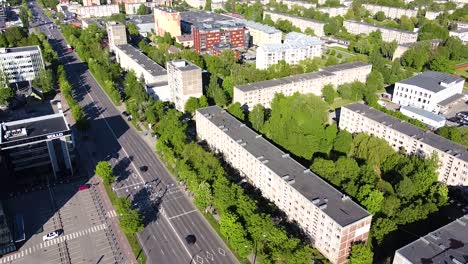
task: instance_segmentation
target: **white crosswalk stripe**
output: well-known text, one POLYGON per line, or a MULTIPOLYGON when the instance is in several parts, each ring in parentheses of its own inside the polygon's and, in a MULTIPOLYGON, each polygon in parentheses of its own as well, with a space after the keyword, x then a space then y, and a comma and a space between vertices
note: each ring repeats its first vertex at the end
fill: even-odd
POLYGON ((78 231, 73 233, 50 240, 41 243, 25 249, 10 255, 5 256, 0 259, 0 264, 7 263, 14 260, 22 258, 27 255, 40 249, 44 248, 69 240, 75 239, 85 235, 100 231, 108 227, 104 224, 100 224, 102 225, 93 226, 85 230, 78 231))
POLYGON ((113 211, 108 211, 106 214, 107 217, 110 218, 117 217, 117 214, 115 210, 111 210, 113 211))

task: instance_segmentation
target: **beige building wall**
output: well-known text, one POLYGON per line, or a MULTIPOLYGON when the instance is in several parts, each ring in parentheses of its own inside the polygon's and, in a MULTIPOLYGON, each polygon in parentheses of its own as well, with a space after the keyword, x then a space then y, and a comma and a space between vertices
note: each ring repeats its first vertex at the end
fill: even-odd
POLYGON ((254 28, 250 27, 247 26, 248 29, 253 41, 252 41, 254 45, 259 46, 267 44, 272 44, 277 43, 277 44, 281 43, 282 39, 282 32, 280 31, 271 34, 254 28))
POLYGON ((394 7, 376 5, 368 4, 363 4, 362 6, 367 9, 370 13, 371 15, 375 15, 377 13, 381 11, 386 15, 384 16, 394 19, 398 19, 402 16, 404 15, 408 17, 416 17, 418 12, 417 9, 406 9, 394 7))
POLYGON ((382 39, 387 42, 395 41, 399 44, 409 43, 413 43, 417 42, 417 38, 418 34, 413 32, 396 29, 380 27, 365 23, 351 20, 344 20, 343 25, 349 33, 357 35, 360 34, 369 34, 372 32, 379 30, 382 34, 382 39))
POLYGON ((468 152, 466 148, 451 141, 443 138, 431 132, 423 130, 398 119, 391 117, 395 124, 391 124, 370 118, 368 111, 377 112, 371 115, 388 116, 379 111, 364 105, 349 105, 341 108, 339 125, 340 129, 344 129, 352 133, 358 133, 363 132, 384 139, 397 151, 404 149, 407 154, 418 154, 426 157, 430 157, 434 154, 439 158, 438 180, 450 186, 468 186, 468 152), (439 148, 443 146, 444 150, 439 148), (434 140, 427 140, 430 138, 434 140))
POLYGON ((81 18, 100 17, 109 17, 114 14, 119 14, 119 6, 116 4, 112 4, 110 5, 100 5, 86 6, 82 6, 77 9, 77 13, 81 18))
POLYGON ((89 6, 96 5, 100 5, 100 0, 83 0, 83 6, 89 6))
MULTIPOLYGON (((254 156, 253 152, 247 150, 246 145, 256 144, 252 142, 246 142, 241 138, 236 138, 228 134, 231 130, 237 129, 251 135, 256 134, 255 138, 259 141, 267 141, 218 106, 215 106, 196 110, 196 124, 197 134, 200 140, 205 140, 212 149, 222 153, 226 161, 236 169, 254 186, 260 189, 263 196, 276 204, 287 215, 289 219, 296 222, 310 238, 314 246, 333 263, 346 263, 352 243, 359 241, 366 241, 370 228, 372 215, 368 215, 345 226, 338 224, 327 212, 327 203, 323 204, 319 198, 312 200, 302 195, 294 186, 295 180, 287 175, 279 175, 266 165, 269 161, 265 159, 260 150, 254 156), (225 126, 218 123, 213 123, 213 114, 225 121, 225 126)), ((283 154, 283 159, 291 159, 291 163, 297 166, 297 170, 302 172, 309 177, 318 177, 304 167, 290 158, 288 154, 283 154)), ((273 151, 281 151, 269 143, 268 149, 273 148, 273 151)), ((323 189, 334 188, 328 185, 323 189)), ((341 199, 349 199, 344 195, 341 199)), ((352 202, 349 200, 342 200, 346 202, 352 202)))
POLYGON ((111 51, 114 51, 115 47, 116 46, 120 45, 127 44, 126 28, 124 24, 119 23, 117 22, 111 21, 107 23, 107 31, 108 35, 109 45, 111 51))
POLYGON ((168 84, 171 92, 172 101, 175 105, 176 109, 184 113, 186 101, 191 97, 199 98, 203 95, 202 82, 202 73, 201 68, 187 61, 183 60, 178 60, 176 61, 171 61, 167 63, 168 84))
POLYGON ((323 28, 325 24, 324 22, 299 17, 285 14, 276 13, 269 11, 264 11, 264 17, 268 15, 272 18, 271 19, 275 22, 281 19, 281 20, 285 20, 290 21, 293 25, 297 27, 303 32, 308 28, 314 30, 315 35, 319 37, 323 37, 324 36, 324 32, 323 28))
POLYGON ((172 37, 176 37, 181 35, 181 29, 180 12, 174 11, 164 8, 155 8, 153 9, 155 24, 155 33, 159 36, 163 36, 166 32, 170 33, 172 37))

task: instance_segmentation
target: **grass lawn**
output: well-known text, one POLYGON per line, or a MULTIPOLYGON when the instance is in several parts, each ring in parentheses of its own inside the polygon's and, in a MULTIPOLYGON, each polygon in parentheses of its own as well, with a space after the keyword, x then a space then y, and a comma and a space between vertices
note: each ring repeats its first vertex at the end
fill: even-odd
MULTIPOLYGON (((455 74, 463 77, 467 79, 468 79, 468 68, 461 68, 463 69, 459 69, 455 71, 455 74)), ((468 82, 465 81, 464 88, 467 89, 468 89, 468 82)))
POLYGON ((341 107, 341 106, 355 102, 355 101, 347 99, 345 99, 340 98, 336 99, 330 106, 330 109, 334 110, 341 107))

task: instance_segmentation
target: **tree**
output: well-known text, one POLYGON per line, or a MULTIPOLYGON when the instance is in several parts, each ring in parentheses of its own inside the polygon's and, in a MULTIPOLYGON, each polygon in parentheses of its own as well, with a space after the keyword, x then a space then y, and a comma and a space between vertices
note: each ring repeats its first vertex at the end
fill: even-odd
POLYGON ((378 11, 374 16, 374 17, 377 21, 381 21, 380 22, 385 20, 386 18, 385 13, 382 11, 378 11))
POLYGON ((265 121, 265 111, 264 107, 260 104, 258 104, 253 107, 253 108, 249 113, 248 118, 253 128, 257 131, 261 131, 262 127, 263 128, 265 121))
POLYGON ((119 197, 116 201, 116 211, 119 216, 120 225, 125 234, 134 234, 143 230, 144 228, 142 218, 139 214, 137 210, 131 208, 131 202, 128 198, 124 197, 119 197))
POLYGON ((353 141, 352 134, 348 132, 345 130, 340 130, 337 135, 334 141, 333 146, 333 150, 340 153, 347 155, 351 152, 353 141))
POLYGON ((212 75, 208 86, 207 89, 207 96, 213 100, 216 105, 220 106, 224 106, 227 104, 227 100, 226 95, 223 89, 219 86, 217 77, 212 75))
POLYGON ((7 105, 15 95, 14 89, 10 88, 8 78, 4 72, 0 70, 0 105, 7 105))
POLYGON ((204 10, 211 11, 212 9, 212 1, 210 0, 206 0, 205 3, 204 10))
POLYGON ((430 62, 430 69, 434 71, 444 72, 449 73, 453 73, 455 70, 456 65, 454 61, 452 61, 446 57, 442 55, 440 55, 436 57, 430 62))
POLYGON ((351 247, 351 251, 350 255, 349 264, 372 264, 373 262, 373 253, 369 246, 361 243, 360 244, 356 244, 351 247))
POLYGON ((147 8, 144 4, 140 4, 137 10, 137 15, 146 15, 147 13, 147 8))
POLYGON ((105 161, 100 161, 96 166, 95 170, 95 174, 101 178, 104 182, 104 183, 109 185, 115 181, 115 176, 113 175, 113 171, 111 166, 109 162, 105 161))
POLYGON ((195 193, 195 205, 202 210, 206 209, 212 202, 213 199, 211 191, 210 186, 207 182, 203 182, 201 183, 200 183, 197 189, 194 193, 195 193))
POLYGON ((50 70, 41 70, 38 77, 33 81, 38 87, 42 89, 42 92, 46 94, 47 93, 52 92, 54 89, 54 80, 52 74, 52 70, 48 69, 50 70))
POLYGON ((336 185, 340 183, 334 178, 334 177, 336 170, 334 162, 332 160, 328 160, 321 158, 315 158, 312 165, 310 168, 312 171, 324 178, 329 180, 336 185))
POLYGON ((451 127, 445 126, 436 130, 436 134, 460 144, 464 143, 463 142, 462 134, 460 129, 456 127, 451 127))
POLYGON ((226 213, 221 216, 221 218, 219 222, 220 226, 220 233, 225 236, 229 243, 236 251, 240 257, 244 258, 249 255, 252 249, 252 244, 247 238, 247 234, 244 228, 238 221, 238 217, 231 213, 226 213))
POLYGON ((198 109, 200 107, 199 104, 199 99, 194 97, 190 97, 187 101, 184 108, 186 113, 194 113, 196 109, 198 109))
POLYGON ((239 102, 235 102, 237 103, 231 103, 233 104, 229 105, 227 109, 230 114, 234 116, 238 119, 244 121, 245 119, 245 114, 239 102))
POLYGON ((139 30, 135 23, 131 22, 127 22, 126 26, 129 34, 134 36, 138 36, 139 34, 139 30))
POLYGON ((314 30, 310 28, 306 28, 304 32, 306 34, 311 36, 315 36, 315 34, 314 30))
POLYGON ((322 89, 322 94, 324 98, 325 102, 329 103, 327 104, 331 104, 335 101, 334 100, 338 94, 334 88, 332 84, 326 84, 322 89))
POLYGON ((377 213, 381 210, 382 206, 382 203, 384 199, 383 193, 377 190, 373 190, 368 196, 367 198, 362 201, 362 205, 372 214, 376 214, 377 213))
POLYGON ((400 199, 392 195, 390 195, 383 200, 382 207, 382 212, 389 217, 391 217, 397 213, 400 207, 400 199))

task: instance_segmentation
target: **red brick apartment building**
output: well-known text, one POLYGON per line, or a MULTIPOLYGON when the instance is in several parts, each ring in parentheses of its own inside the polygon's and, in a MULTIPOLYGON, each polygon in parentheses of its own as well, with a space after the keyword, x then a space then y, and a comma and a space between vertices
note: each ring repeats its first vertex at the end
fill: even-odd
POLYGON ((241 25, 233 23, 214 23, 212 24, 203 24, 192 27, 192 32, 194 44, 194 50, 198 52, 206 52, 211 53, 214 45, 219 44, 228 44, 232 48, 241 48, 246 47, 246 40, 245 35, 246 33, 244 25, 241 25))

